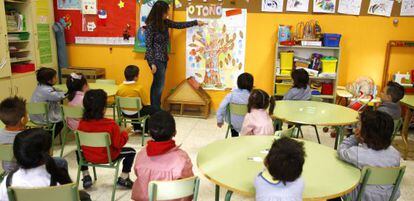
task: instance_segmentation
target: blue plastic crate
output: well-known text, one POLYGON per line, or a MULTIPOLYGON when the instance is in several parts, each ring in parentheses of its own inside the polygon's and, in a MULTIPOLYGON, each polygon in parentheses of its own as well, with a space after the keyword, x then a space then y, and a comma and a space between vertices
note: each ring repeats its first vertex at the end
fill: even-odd
POLYGON ((323 35, 323 45, 327 47, 339 47, 341 36, 341 34, 330 34, 328 33, 323 35))

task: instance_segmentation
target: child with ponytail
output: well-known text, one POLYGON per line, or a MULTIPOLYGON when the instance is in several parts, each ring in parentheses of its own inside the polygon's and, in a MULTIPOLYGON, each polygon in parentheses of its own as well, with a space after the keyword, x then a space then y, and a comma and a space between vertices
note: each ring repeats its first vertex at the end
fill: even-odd
MULTIPOLYGON (((67 95, 68 101, 69 99, 68 105, 74 107, 83 107, 83 99, 84 95, 89 89, 89 87, 86 78, 81 74, 72 73, 68 79, 67 78, 66 85, 68 90, 67 95)), ((77 130, 79 123, 80 119, 74 119, 68 118, 67 121, 68 127, 72 130, 77 130)))
POLYGON ((274 128, 272 120, 270 116, 273 112, 275 105, 275 101, 274 97, 270 97, 264 90, 256 89, 251 92, 248 103, 248 114, 246 114, 240 134, 243 135, 274 135, 274 128), (269 107, 269 113, 265 110, 269 107))

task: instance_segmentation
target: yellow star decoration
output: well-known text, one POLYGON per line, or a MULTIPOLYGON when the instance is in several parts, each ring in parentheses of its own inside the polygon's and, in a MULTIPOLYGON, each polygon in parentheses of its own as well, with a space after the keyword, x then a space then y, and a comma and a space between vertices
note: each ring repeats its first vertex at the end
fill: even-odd
POLYGON ((125 3, 121 0, 120 0, 118 4, 119 8, 124 8, 125 7, 125 3))

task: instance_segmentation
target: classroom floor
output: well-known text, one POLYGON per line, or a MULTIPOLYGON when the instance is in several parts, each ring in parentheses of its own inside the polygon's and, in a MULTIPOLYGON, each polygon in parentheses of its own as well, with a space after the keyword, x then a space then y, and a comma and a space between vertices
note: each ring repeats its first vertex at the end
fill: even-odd
MULTIPOLYGON (((202 119, 176 117, 177 129, 177 134, 176 139, 177 144, 182 144, 182 149, 186 151, 191 158, 193 163, 196 164, 197 153, 198 149, 214 141, 224 138, 226 130, 224 127, 220 129, 216 125, 216 121, 214 116, 211 116, 208 120, 202 119)), ((105 201, 110 200, 112 190, 113 170, 97 169, 98 179, 92 188, 88 191, 91 195, 93 200, 105 201)), ((403 182, 401 188, 401 196, 399 201, 410 201, 414 200, 414 179, 414 161, 404 161, 407 167, 403 182)), ((210 201, 214 199, 214 185, 205 178, 201 176, 196 166, 194 165, 193 169, 196 175, 201 177, 201 182, 199 198, 200 201, 210 201)), ((71 141, 65 150, 65 157, 69 163, 70 175, 74 181, 76 178, 77 165, 74 152, 76 146, 71 141)), ((131 194, 130 190, 117 189, 116 194, 116 201, 129 201, 131 194)), ((329 135, 322 132, 321 128, 319 127, 322 144, 333 148, 334 139, 329 137, 329 135)), ((131 136, 127 145, 136 149, 138 153, 140 147, 140 138, 137 136, 131 136)), ((304 127, 304 139, 314 141, 316 142, 316 137, 313 130, 307 127, 304 127)), ((232 200, 237 201, 249 201, 255 199, 233 195, 232 200)), ((224 200, 224 191, 222 188, 221 196, 221 200, 224 200)), ((130 178, 133 180, 137 177, 132 173, 130 178)), ((409 138, 414 138, 412 134, 409 138)))

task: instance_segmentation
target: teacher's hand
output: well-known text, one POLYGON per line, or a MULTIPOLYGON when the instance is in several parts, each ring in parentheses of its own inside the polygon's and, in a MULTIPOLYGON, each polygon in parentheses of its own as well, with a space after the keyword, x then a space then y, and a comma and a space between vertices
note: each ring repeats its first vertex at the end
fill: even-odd
POLYGON ((157 68, 155 64, 152 64, 151 66, 151 70, 154 75, 157 71, 157 68))
POLYGON ((203 26, 208 24, 202 21, 197 21, 197 25, 199 26, 203 26))

